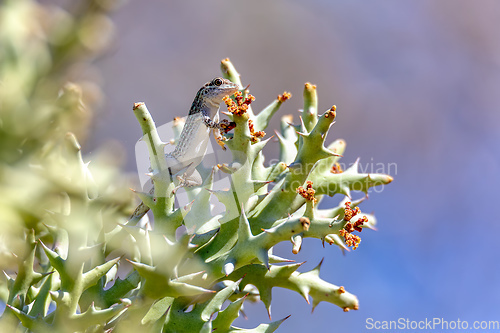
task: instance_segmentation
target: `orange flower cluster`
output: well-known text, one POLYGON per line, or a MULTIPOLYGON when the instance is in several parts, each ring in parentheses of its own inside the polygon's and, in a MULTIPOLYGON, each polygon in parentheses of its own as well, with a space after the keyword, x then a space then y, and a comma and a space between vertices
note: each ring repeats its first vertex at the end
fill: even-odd
POLYGON ((343 229, 341 229, 339 233, 344 239, 347 246, 350 247, 352 246, 353 250, 356 250, 359 245, 360 241, 361 241, 360 237, 356 235, 352 235, 352 234, 343 229))
MULTIPOLYGON (((344 307, 343 310, 345 312, 349 312, 351 308, 348 307, 344 307)), ((354 305, 352 308, 354 310, 358 310, 359 308, 359 306, 358 305, 354 305)))
MULTIPOLYGON (((246 98, 243 98, 243 93, 238 91, 234 94, 235 98, 235 101, 228 96, 225 96, 223 99, 228 109, 232 114, 236 116, 240 116, 244 114, 248 109, 249 105, 255 100, 255 97, 250 94, 248 94, 246 98)), ((255 131, 254 125, 251 119, 248 122, 251 137, 251 141, 254 143, 260 141, 258 140, 267 134, 263 131, 255 131)), ((231 125, 235 123, 229 123, 230 129, 229 127, 228 131, 235 127, 231 125)))
POLYGON ((336 104, 335 106, 334 104, 325 116, 327 118, 331 116, 331 117, 335 117, 336 115, 336 104))
POLYGON ((360 211, 359 207, 357 207, 354 209, 353 210, 350 206, 351 202, 346 202, 345 205, 345 213, 344 220, 346 221, 350 221, 351 219, 351 218, 360 213, 360 211))
POLYGON ((344 227, 344 228, 347 232, 351 232, 356 231, 361 232, 362 230, 361 226, 366 222, 368 222, 368 218, 365 216, 362 217, 355 222, 354 223, 348 222, 344 227))
POLYGON ((253 121, 251 120, 249 120, 248 124, 251 136, 251 140, 253 143, 258 142, 259 139, 265 136, 266 133, 263 131, 255 131, 253 121))
POLYGON ((282 103, 291 98, 292 96, 293 95, 289 92, 287 92, 285 91, 282 95, 278 95, 277 100, 278 98, 278 101, 282 103))
POLYGON ((229 97, 230 96, 224 96, 223 100, 227 106, 228 109, 233 115, 240 116, 245 113, 249 106, 255 99, 255 97, 250 94, 248 94, 246 98, 243 98, 243 93, 239 91, 234 94, 236 102, 229 97))
POLYGON ((312 85, 310 82, 306 82, 305 85, 305 90, 312 90, 316 89, 316 85, 312 85))
POLYGON ((340 164, 339 163, 335 163, 330 170, 331 173, 338 174, 343 172, 343 170, 340 164))
POLYGON ((307 181, 306 184, 306 189, 305 189, 301 186, 299 186, 296 190, 296 192, 307 200, 313 202, 313 205, 317 203, 318 199, 314 197, 315 193, 315 191, 312 187, 313 183, 312 181, 307 181))
POLYGON ((354 223, 350 222, 353 217, 360 213, 359 207, 352 209, 350 206, 351 202, 346 202, 345 205, 346 206, 344 219, 347 223, 345 224, 344 228, 340 230, 340 234, 344 239, 347 246, 353 248, 353 250, 357 249, 361 240, 360 236, 353 235, 352 232, 356 231, 361 232, 362 230, 361 226, 368 221, 368 217, 364 216, 360 218, 354 223))

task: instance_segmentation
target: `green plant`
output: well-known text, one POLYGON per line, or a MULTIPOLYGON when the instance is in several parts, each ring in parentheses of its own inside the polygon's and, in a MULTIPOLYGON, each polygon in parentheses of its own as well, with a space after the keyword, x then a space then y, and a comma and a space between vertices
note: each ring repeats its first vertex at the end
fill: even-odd
MULTIPOLYGON (((164 174, 163 144, 145 104, 138 103, 133 107, 149 149, 155 194, 136 193, 152 210, 155 224, 137 225, 127 219, 132 209, 132 193, 127 189, 125 177, 111 159, 109 150, 102 150, 89 165, 82 156, 78 140, 85 137, 90 109, 79 84, 66 84, 69 67, 87 65, 98 49, 89 51, 84 34, 93 32, 96 24, 106 22, 105 9, 92 0, 71 16, 24 0, 6 2, 1 8, 4 26, 0 27, 1 44, 5 46, 0 55, 0 158, 0 218, 2 243, 0 265, 5 273, 0 281, 0 298, 7 306, 0 320, 0 331, 65 332, 135 332, 139 330, 157 332, 222 332, 240 331, 267 332, 275 331, 284 319, 247 331, 232 326, 245 301, 261 300, 269 311, 273 287, 286 288, 300 293, 314 307, 321 302, 332 303, 346 310, 359 308, 357 297, 341 288, 319 278, 320 265, 308 272, 298 273, 301 264, 272 254, 273 246, 283 241, 292 241, 292 253, 299 253, 303 238, 312 237, 345 249, 358 247, 360 238, 352 233, 375 226, 375 217, 360 212, 358 206, 364 199, 350 200, 350 191, 368 191, 371 187, 389 183, 393 178, 382 174, 360 174, 355 163, 343 172, 337 163, 346 146, 339 139, 324 147, 326 135, 336 116, 335 106, 318 116, 316 87, 308 83, 304 89, 304 109, 299 126, 292 126, 290 116, 282 116, 279 162, 265 167, 262 149, 270 140, 262 140, 270 119, 291 94, 285 93, 256 115, 251 109, 252 96, 247 93, 224 99, 236 126, 225 142, 233 155, 233 162, 206 172, 204 186, 187 191, 193 204, 175 208, 174 184, 164 174), (50 25, 44 28, 45 38, 40 39, 11 23, 24 14, 40 24, 39 11, 49 13, 67 27, 64 34, 50 25), (218 170, 227 173, 232 185, 228 191, 212 191, 214 173, 218 170), (328 209, 317 209, 321 198, 336 194, 346 197, 339 206, 328 209), (213 216, 208 206, 212 194, 227 208, 222 215, 213 216), (181 230, 186 221, 198 221, 181 230)), ((224 59, 221 66, 225 77, 241 84, 239 76, 229 60, 224 59)))

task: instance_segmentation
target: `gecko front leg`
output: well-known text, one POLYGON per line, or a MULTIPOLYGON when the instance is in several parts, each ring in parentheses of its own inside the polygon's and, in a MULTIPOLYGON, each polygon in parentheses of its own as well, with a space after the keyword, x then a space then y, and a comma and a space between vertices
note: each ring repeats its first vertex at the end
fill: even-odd
POLYGON ((230 122, 226 120, 224 120, 219 123, 219 127, 213 129, 214 137, 218 145, 224 150, 226 150, 225 143, 228 139, 222 135, 225 134, 237 126, 234 122, 230 122))
POLYGON ((204 115, 203 118, 203 122, 208 128, 217 129, 225 133, 226 133, 235 127, 237 125, 233 122, 231 122, 226 119, 223 120, 219 122, 212 120, 208 115, 204 115))
POLYGON ((218 145, 220 145, 223 150, 227 150, 226 149, 224 141, 228 140, 222 136, 234 128, 235 128, 236 124, 225 119, 219 122, 217 121, 218 117, 216 116, 213 121, 208 115, 204 115, 203 119, 203 123, 209 128, 213 128, 214 137, 218 145))

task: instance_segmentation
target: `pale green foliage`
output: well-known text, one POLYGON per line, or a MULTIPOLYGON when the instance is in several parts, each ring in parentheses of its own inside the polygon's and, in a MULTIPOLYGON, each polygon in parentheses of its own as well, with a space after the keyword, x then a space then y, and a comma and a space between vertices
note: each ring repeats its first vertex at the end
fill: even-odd
MULTIPOLYGON (((232 326, 246 301, 261 301, 270 313, 273 287, 286 288, 300 293, 313 307, 322 302, 332 303, 346 310, 359 308, 356 296, 320 278, 320 265, 308 272, 299 272, 301 264, 273 255, 273 246, 283 241, 292 241, 292 253, 300 251, 303 237, 311 237, 348 249, 348 226, 361 216, 367 216, 361 227, 374 227, 375 217, 354 210, 363 198, 346 205, 352 191, 368 191, 371 187, 389 183, 392 179, 388 175, 358 173, 357 163, 341 173, 330 171, 346 147, 344 141, 337 140, 325 147, 326 135, 336 116, 334 108, 318 116, 316 89, 307 83, 304 90, 304 110, 299 126, 288 125, 289 118, 284 117, 278 137, 281 149, 279 162, 265 166, 262 150, 269 140, 262 141, 254 134, 265 129, 286 98, 277 99, 258 114, 249 107, 244 114, 230 116, 237 126, 226 142, 234 161, 213 170, 227 173, 232 185, 230 190, 213 191, 214 173, 206 174, 204 185, 188 192, 195 202, 183 207, 175 207, 174 185, 165 174, 163 147, 152 118, 144 104, 139 103, 134 108, 150 152, 154 194, 136 193, 152 210, 154 224, 126 220, 132 209, 133 193, 128 190, 126 178, 114 163, 113 151, 104 149, 95 153, 91 164, 82 156, 79 143, 85 140, 97 90, 88 82, 69 83, 71 69, 88 67, 91 58, 100 51, 106 37, 99 28, 110 25, 105 15, 107 1, 84 1, 79 9, 70 14, 54 7, 45 7, 28 0, 4 1, 0 8, 0 218, 0 266, 4 273, 0 281, 0 301, 8 306, 0 318, 0 332, 21 332, 212 332, 274 332, 284 319, 246 330, 232 326), (346 197, 338 207, 317 209, 322 196, 336 194, 346 197), (213 216, 208 206, 212 194, 227 208, 221 215, 213 216), (197 223, 179 229, 188 220, 197 223), (304 195, 296 193, 300 186, 304 195)), ((222 60, 222 70, 226 77, 241 85, 239 76, 229 60, 222 60)))

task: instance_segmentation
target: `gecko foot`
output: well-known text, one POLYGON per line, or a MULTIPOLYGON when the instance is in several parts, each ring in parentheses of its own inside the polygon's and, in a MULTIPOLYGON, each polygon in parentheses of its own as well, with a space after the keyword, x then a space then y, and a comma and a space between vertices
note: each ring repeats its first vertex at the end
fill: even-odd
POLYGON ((226 119, 224 119, 218 123, 218 127, 223 133, 227 133, 228 132, 236 127, 236 123, 235 122, 231 122, 226 119))

